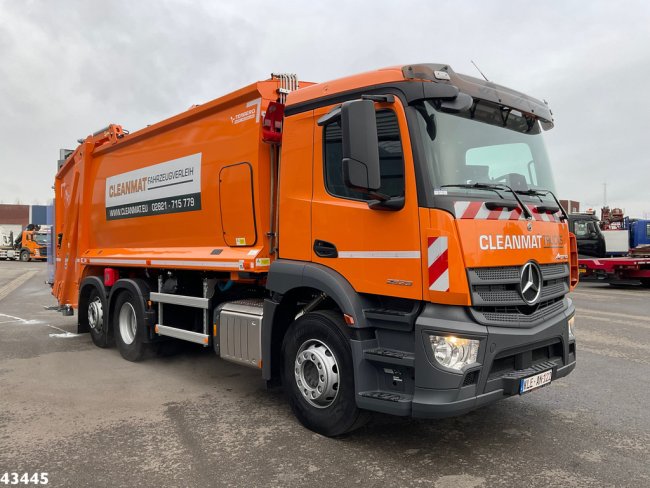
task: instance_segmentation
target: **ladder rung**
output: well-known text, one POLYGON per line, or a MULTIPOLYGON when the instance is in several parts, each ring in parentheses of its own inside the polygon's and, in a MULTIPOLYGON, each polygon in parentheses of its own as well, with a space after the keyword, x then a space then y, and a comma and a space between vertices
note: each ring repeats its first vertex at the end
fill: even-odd
POLYGON ((153 302, 171 304, 204 309, 209 309, 209 304, 210 300, 206 298, 162 293, 152 292, 150 294, 150 300, 153 302))
POLYGON ((182 329, 157 324, 155 328, 156 333, 159 335, 171 337, 208 346, 210 343, 210 336, 208 335, 182 329))

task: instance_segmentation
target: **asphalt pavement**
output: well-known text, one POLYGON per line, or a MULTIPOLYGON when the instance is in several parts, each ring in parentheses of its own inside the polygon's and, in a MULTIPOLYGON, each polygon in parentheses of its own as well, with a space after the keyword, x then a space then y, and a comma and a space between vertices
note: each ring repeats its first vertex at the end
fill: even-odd
POLYGON ((439 420, 415 420, 374 414, 367 426, 341 439, 328 439, 303 428, 293 416, 280 391, 267 391, 258 371, 223 361, 199 346, 189 344, 174 355, 133 363, 123 360, 116 349, 97 349, 87 334, 76 335, 76 317, 64 317, 43 307, 56 304, 46 283, 45 263, 0 262, 0 473, 48 473, 48 486, 61 487, 181 486, 188 487, 227 486, 343 486, 386 487, 419 486, 446 488, 575 486, 579 487, 650 486, 650 290, 633 287, 614 288, 605 284, 581 284, 572 296, 577 308, 578 367, 571 375, 533 393, 505 400, 458 418, 439 420))

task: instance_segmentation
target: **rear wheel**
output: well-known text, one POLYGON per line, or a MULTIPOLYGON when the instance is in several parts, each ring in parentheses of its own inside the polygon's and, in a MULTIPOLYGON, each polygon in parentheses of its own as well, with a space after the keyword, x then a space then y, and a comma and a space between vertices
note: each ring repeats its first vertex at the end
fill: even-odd
POLYGON ((326 436, 338 436, 354 430, 364 424, 366 416, 356 405, 352 359, 349 341, 338 327, 343 321, 339 314, 329 311, 319 311, 306 314, 294 322, 286 333, 282 346, 283 366, 282 377, 284 389, 293 412, 303 425, 312 430, 326 436))
POLYGON ((129 291, 125 290, 118 295, 116 299, 113 315, 113 330, 116 344, 119 351, 123 358, 133 362, 137 362, 144 358, 150 349, 149 344, 144 342, 145 327, 142 307, 137 298, 129 291))
POLYGON ((641 284, 643 287, 650 288, 650 278, 644 278, 640 279, 641 284))
POLYGON ((106 348, 111 345, 111 338, 109 334, 109 329, 105 320, 105 304, 96 288, 94 286, 88 298, 85 314, 85 319, 93 342, 97 347, 106 348))
POLYGON ((27 250, 22 250, 20 254, 20 261, 25 262, 31 261, 30 260, 30 252, 27 250))

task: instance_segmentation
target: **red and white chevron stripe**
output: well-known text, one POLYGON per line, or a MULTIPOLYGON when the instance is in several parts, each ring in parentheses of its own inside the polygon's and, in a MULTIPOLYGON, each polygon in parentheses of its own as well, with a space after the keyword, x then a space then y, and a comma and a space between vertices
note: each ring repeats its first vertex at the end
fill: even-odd
POLYGON ((428 237, 428 259, 429 281, 429 290, 436 291, 449 291, 448 248, 448 237, 428 237))
MULTIPOLYGON (((455 201, 454 208, 456 218, 461 219, 488 220, 519 220, 525 218, 520 208, 516 208, 513 210, 504 209, 496 210, 489 210, 486 206, 484 202, 476 201, 455 201)), ((536 206, 532 205, 527 205, 535 220, 551 222, 555 222, 559 221, 557 214, 543 213, 538 211, 536 206)))
POLYGON ((532 214, 534 219, 539 221, 556 222, 560 221, 559 217, 557 213, 553 214, 546 212, 541 212, 534 206, 528 206, 532 214))

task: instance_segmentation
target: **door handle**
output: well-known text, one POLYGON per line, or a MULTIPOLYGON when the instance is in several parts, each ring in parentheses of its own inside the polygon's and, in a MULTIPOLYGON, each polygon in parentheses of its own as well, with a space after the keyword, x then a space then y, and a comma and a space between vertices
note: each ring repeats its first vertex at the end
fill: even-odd
POLYGON ((337 249, 335 245, 331 243, 317 239, 314 241, 313 248, 314 251, 317 256, 323 258, 334 258, 338 257, 338 253, 337 249))

